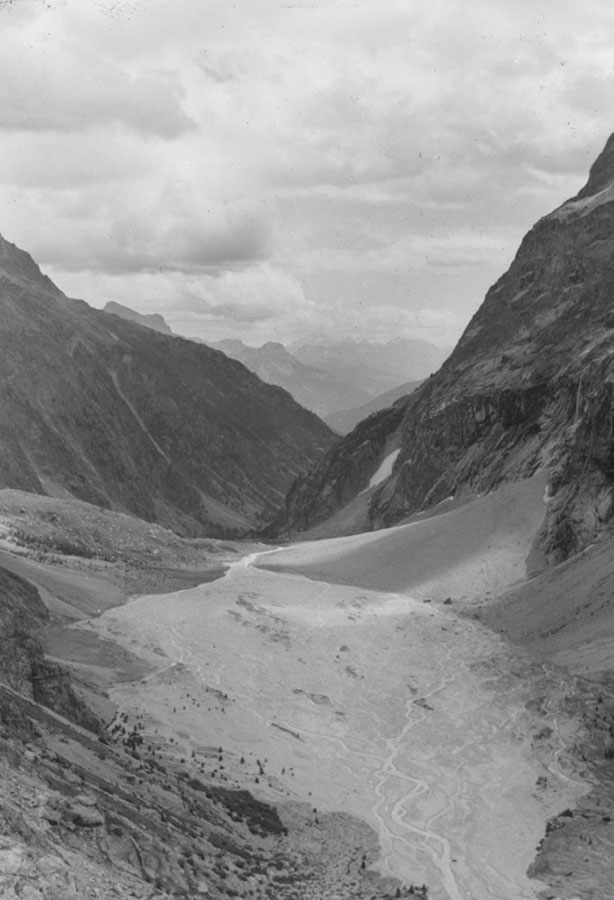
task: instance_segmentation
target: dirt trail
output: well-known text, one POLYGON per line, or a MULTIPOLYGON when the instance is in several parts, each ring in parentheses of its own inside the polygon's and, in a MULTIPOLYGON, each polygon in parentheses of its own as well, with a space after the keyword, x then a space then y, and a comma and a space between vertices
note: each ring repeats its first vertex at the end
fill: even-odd
POLYGON ((244 757, 247 785, 269 797, 306 799, 317 810, 344 810, 366 819, 378 832, 382 849, 380 869, 406 883, 427 883, 432 900, 531 900, 543 886, 525 876, 548 817, 568 805, 586 788, 567 770, 559 728, 567 685, 561 676, 514 652, 497 636, 478 624, 456 616, 453 610, 419 602, 404 594, 384 593, 253 568, 254 554, 235 564, 221 581, 173 594, 142 597, 95 620, 90 626, 164 669, 136 684, 116 686, 113 699, 127 710, 148 709, 150 728, 178 739, 185 751, 205 745, 224 746, 225 759, 244 757), (260 760, 266 773, 258 777, 253 760, 260 760), (548 706, 534 702, 548 694, 548 706))

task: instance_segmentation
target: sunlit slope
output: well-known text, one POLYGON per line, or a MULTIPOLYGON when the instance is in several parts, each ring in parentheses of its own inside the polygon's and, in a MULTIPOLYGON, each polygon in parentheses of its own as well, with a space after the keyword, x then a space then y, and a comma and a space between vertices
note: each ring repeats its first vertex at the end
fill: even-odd
POLYGON ((576 674, 591 678, 614 670, 614 542, 609 535, 604 540, 568 561, 511 590, 482 611, 481 618, 489 625, 547 658, 567 667, 576 674))
POLYGON ((527 559, 534 566, 532 546, 545 516, 546 475, 538 474, 530 479, 505 486, 497 491, 446 511, 447 504, 440 504, 440 514, 378 532, 300 543, 259 558, 257 566, 279 571, 300 573, 317 580, 351 584, 377 590, 410 592, 418 596, 452 599, 501 588, 527 576, 527 559))

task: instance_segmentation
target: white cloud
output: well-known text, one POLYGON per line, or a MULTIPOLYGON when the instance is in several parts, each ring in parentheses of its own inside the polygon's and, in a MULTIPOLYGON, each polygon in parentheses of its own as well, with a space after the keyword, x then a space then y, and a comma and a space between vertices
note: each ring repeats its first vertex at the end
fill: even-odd
POLYGON ((614 10, 604 2, 553 5, 547 0, 492 0, 460 5, 452 0, 383 0, 379 3, 279 4, 270 0, 230 3, 219 0, 133 0, 69 0, 0 2, 0 231, 30 251, 75 292, 98 303, 110 299, 163 305, 169 317, 251 339, 321 328, 385 331, 458 330, 480 303, 488 279, 504 268, 531 223, 576 191, 607 136, 613 93, 607 24, 614 24, 614 10))
MULTIPOLYGON (((0 130, 37 131, 51 130, 76 132, 103 125, 118 125, 141 134, 170 138, 196 127, 182 108, 183 89, 177 73, 152 64, 136 72, 96 52, 95 48, 60 26, 50 33, 45 33, 38 18, 29 28, 12 29, 5 33, 0 58, 0 130)), ((52 23, 62 22, 60 14, 57 10, 52 23)), ((3 24, 11 13, 5 11, 3 24)))
POLYGON ((311 330, 317 325, 319 313, 316 304, 307 300, 300 284, 297 280, 265 262, 237 271, 226 271, 219 274, 175 272, 155 273, 151 272, 125 273, 111 276, 85 272, 69 272, 52 269, 48 272, 64 291, 74 296, 84 295, 83 286, 89 286, 89 299, 97 306, 102 307, 109 301, 116 301, 144 313, 153 312, 162 314, 173 330, 180 334, 214 340, 229 336, 261 342, 271 339, 289 341, 300 327, 311 330))

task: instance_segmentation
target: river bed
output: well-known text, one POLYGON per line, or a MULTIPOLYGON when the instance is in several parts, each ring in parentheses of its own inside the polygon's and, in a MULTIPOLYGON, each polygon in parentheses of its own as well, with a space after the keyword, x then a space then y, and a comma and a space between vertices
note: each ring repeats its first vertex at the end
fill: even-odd
POLYGON ((187 759, 203 760, 223 747, 223 763, 214 776, 243 781, 249 789, 274 802, 290 797, 308 802, 315 810, 346 811, 367 821, 379 834, 381 849, 380 869, 406 883, 428 884, 432 900, 516 900, 534 898, 544 886, 525 877, 548 818, 568 806, 586 789, 566 762, 566 748, 574 739, 575 724, 563 711, 569 686, 560 672, 538 664, 481 625, 445 607, 397 593, 378 592, 254 568, 255 554, 235 563, 221 580, 177 593, 141 597, 90 622, 98 634, 122 644, 157 668, 140 681, 112 687, 113 700, 131 715, 143 714, 146 733, 171 743, 187 759))

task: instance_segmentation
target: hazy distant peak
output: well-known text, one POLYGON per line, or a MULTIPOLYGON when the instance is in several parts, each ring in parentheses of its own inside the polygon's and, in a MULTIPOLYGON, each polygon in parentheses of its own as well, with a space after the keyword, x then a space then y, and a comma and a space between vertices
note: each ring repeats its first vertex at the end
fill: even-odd
POLYGON ((167 324, 162 315, 156 313, 150 314, 142 314, 128 307, 110 300, 104 308, 104 312, 118 316, 164 334, 172 335, 173 333, 167 324))
POLYGON ((216 342, 211 342, 209 345, 224 352, 232 352, 230 351, 241 352, 250 349, 239 339, 226 338, 216 342))

